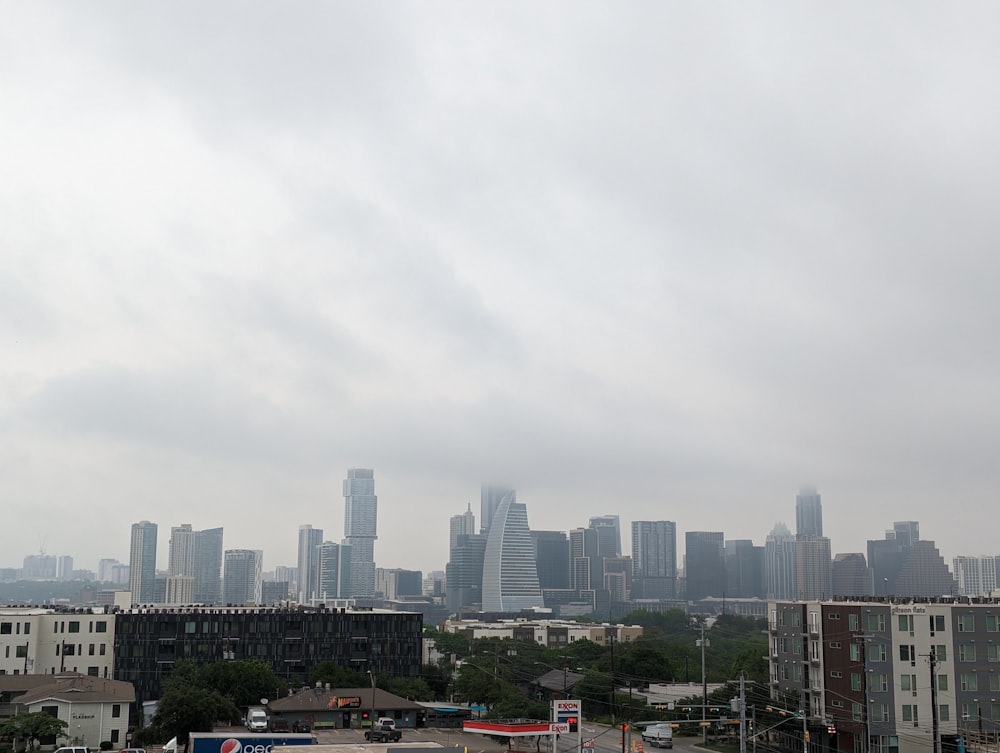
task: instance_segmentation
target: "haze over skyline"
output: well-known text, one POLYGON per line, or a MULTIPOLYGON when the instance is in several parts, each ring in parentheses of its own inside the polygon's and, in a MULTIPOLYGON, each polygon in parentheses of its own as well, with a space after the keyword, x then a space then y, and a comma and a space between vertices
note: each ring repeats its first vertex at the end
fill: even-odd
POLYGON ((990 533, 1000 480, 1000 424, 996 230, 1000 113, 993 92, 1000 10, 994 4, 764 5, 437 4, 165 3, 139 4, 5 3, 0 35, 0 208, 0 465, 4 522, 0 542, 12 568, 41 546, 91 569, 101 556, 127 560, 130 524, 158 522, 163 550, 172 526, 225 527, 225 547, 265 550, 265 569, 294 564, 297 527, 309 522, 337 542, 343 536, 342 482, 349 467, 374 468, 380 515, 375 560, 381 566, 441 570, 447 557, 448 518, 477 503, 481 481, 515 486, 532 528, 566 530, 606 512, 631 520, 674 520, 680 531, 713 530, 760 543, 778 520, 794 527, 794 497, 803 483, 818 487, 834 552, 861 551, 896 520, 915 520, 944 555, 999 553, 990 533))

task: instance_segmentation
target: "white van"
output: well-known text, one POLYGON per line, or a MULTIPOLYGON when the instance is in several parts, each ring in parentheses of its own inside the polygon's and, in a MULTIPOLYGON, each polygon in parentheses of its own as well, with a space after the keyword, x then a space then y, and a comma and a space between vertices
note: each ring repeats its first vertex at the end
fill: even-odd
POLYGON ((265 711, 262 707, 250 707, 247 713, 245 722, 247 729, 251 732, 259 732, 263 733, 268 731, 268 718, 265 711))
POLYGON ((672 727, 666 723, 649 725, 642 732, 642 738, 643 742, 654 747, 663 748, 673 748, 672 735, 672 727))

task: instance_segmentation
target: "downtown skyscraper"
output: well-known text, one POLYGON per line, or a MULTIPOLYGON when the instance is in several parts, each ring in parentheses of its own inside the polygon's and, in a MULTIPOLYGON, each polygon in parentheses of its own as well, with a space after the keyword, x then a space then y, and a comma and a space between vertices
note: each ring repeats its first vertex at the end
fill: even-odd
POLYGON ((348 470, 348 475, 343 484, 345 504, 344 543, 351 547, 351 565, 350 570, 351 596, 357 598, 373 598, 375 593, 375 572, 374 543, 377 537, 377 497, 375 493, 374 471, 370 469, 353 468, 348 470))
POLYGON ((676 540, 676 523, 672 521, 633 521, 631 527, 631 542, 633 577, 633 590, 636 598, 665 600, 674 599, 676 595, 677 567, 676 540))
POLYGON ((538 579, 534 550, 530 534, 525 503, 517 503, 514 490, 510 490, 493 512, 486 544, 483 566, 482 601, 483 612, 517 612, 524 609, 544 606, 538 579))
POLYGON ((312 599, 318 598, 318 561, 319 555, 318 548, 323 542, 324 530, 316 528, 309 524, 299 525, 297 553, 297 586, 298 602, 302 604, 310 604, 312 599))
POLYGON ((132 525, 130 544, 130 582, 131 600, 133 604, 148 604, 155 601, 155 581, 158 525, 148 521, 142 521, 132 525))

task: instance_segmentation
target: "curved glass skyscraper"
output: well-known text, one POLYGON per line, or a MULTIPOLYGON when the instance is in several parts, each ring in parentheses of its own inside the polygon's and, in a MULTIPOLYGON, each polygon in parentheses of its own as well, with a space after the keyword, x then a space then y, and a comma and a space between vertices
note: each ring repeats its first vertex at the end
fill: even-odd
POLYGON ((528 523, 525 504, 515 502, 515 493, 511 490, 503 497, 495 511, 489 529, 483 567, 482 609, 487 612, 516 612, 523 609, 544 606, 538 578, 535 556, 528 523))

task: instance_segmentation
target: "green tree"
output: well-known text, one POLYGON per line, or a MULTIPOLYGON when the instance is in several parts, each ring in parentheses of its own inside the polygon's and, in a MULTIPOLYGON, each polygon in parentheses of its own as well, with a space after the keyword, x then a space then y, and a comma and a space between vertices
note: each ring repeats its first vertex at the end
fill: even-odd
POLYGON ((275 699, 287 692, 287 684, 279 680, 270 665, 257 660, 245 660, 247 661, 217 662, 201 665, 197 684, 219 693, 229 699, 240 709, 259 704, 262 698, 275 699))
POLYGON ((446 700, 448 697, 448 690, 451 684, 452 678, 452 669, 450 664, 443 666, 436 664, 428 664, 423 666, 421 675, 423 679, 429 687, 431 694, 430 698, 433 700, 446 700))
POLYGON ((157 710, 152 721, 160 736, 167 738, 176 736, 181 743, 186 743, 190 732, 211 732, 216 722, 224 720, 229 724, 238 723, 240 711, 233 702, 217 691, 178 680, 171 677, 164 689, 157 705, 157 710))
POLYGON ((431 700, 432 694, 427 682, 420 678, 395 678, 388 681, 386 690, 395 695, 403 697, 413 701, 423 700, 424 701, 431 700))
POLYGON ((310 673, 310 679, 312 683, 329 683, 332 688, 357 688, 370 686, 370 679, 360 672, 343 667, 332 661, 326 660, 314 665, 310 673))
POLYGON ((8 719, 0 728, 0 736, 12 738, 15 742, 21 740, 43 739, 64 736, 68 723, 45 712, 32 712, 19 714, 8 719))
POLYGON ((436 648, 438 652, 447 656, 453 654, 459 659, 463 659, 470 655, 471 651, 471 644, 470 640, 466 634, 461 632, 457 633, 435 630, 431 628, 425 628, 424 636, 433 639, 436 648))

